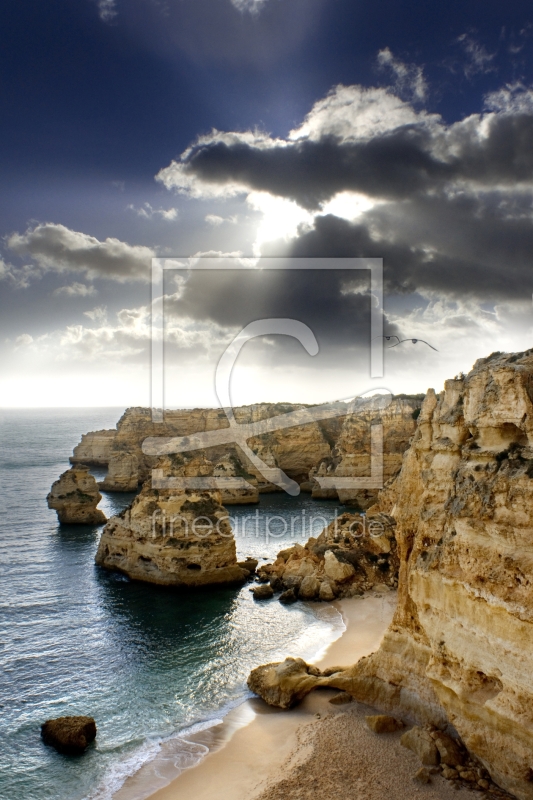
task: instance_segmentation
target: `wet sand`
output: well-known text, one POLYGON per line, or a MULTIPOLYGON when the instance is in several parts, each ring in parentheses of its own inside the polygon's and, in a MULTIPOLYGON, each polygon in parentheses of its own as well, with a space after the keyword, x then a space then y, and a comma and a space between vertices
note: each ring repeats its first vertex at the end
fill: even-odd
MULTIPOLYGON (((251 800, 261 794, 267 787, 305 762, 313 751, 313 746, 307 735, 307 728, 311 733, 332 717, 344 717, 346 712, 328 702, 335 691, 322 690, 311 694, 295 709, 284 711, 270 708, 259 699, 249 700, 227 715, 222 724, 203 733, 190 737, 191 741, 207 745, 211 751, 198 765, 185 771, 167 786, 151 795, 149 800, 183 800, 188 797, 197 800, 251 800)), ((330 644, 322 658, 315 663, 322 668, 330 666, 347 666, 376 650, 391 620, 396 603, 395 592, 380 596, 370 595, 366 597, 340 601, 336 605, 343 617, 346 629, 339 639, 330 644)), ((114 800, 125 800, 132 796, 126 784, 114 800)), ((380 755, 381 742, 376 736, 376 758, 380 755)), ((340 796, 332 784, 331 796, 338 800, 340 796)), ((327 800, 327 795, 319 793, 320 800, 327 800)), ((390 792, 385 800, 390 800, 390 792)))

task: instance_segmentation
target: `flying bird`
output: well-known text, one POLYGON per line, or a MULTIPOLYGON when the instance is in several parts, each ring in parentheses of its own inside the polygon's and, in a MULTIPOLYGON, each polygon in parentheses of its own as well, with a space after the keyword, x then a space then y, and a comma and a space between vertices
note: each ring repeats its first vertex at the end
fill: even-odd
POLYGON ((398 340, 398 344, 400 342, 399 337, 395 335, 390 335, 386 336, 381 336, 373 337, 373 340, 378 338, 382 338, 387 340, 388 341, 395 338, 398 340))
MULTIPOLYGON (((427 341, 415 338, 406 338, 408 339, 400 340, 389 348, 387 349, 390 349, 397 346, 402 343, 410 341, 414 344, 421 342, 425 344, 437 352, 438 352, 437 348, 434 347, 430 344, 427 341)), ((384 337, 387 338, 389 337, 384 337)))

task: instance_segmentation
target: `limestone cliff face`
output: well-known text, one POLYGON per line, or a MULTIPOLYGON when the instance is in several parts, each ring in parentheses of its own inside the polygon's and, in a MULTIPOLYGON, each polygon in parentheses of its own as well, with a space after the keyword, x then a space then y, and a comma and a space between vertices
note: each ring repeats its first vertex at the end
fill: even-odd
MULTIPOLYGON (((371 401, 359 401, 351 408, 343 403, 338 403, 339 417, 275 431, 250 439, 248 444, 267 465, 281 468, 292 479, 299 483, 303 491, 312 491, 314 497, 338 497, 335 488, 321 490, 314 476, 353 475, 370 475, 370 424, 378 418, 383 420, 385 437, 384 448, 385 478, 389 478, 401 466, 401 455, 407 447, 416 425, 414 417, 421 403, 415 398, 394 398, 391 407, 378 415, 371 401)), ((116 431, 102 431, 85 435, 75 450, 72 460, 81 463, 108 464, 108 474, 99 487, 106 491, 135 491, 150 475, 156 459, 142 453, 142 443, 146 438, 184 436, 199 432, 229 427, 224 411, 217 409, 190 409, 165 412, 165 422, 160 424, 153 423, 150 408, 129 408, 118 422, 116 431)), ((254 491, 225 492, 223 502, 228 504, 257 501, 256 493, 276 490, 243 455, 239 448, 224 444, 202 452, 216 467, 223 463, 222 474, 227 471, 229 458, 236 472, 254 486, 254 491)), ((238 423, 251 423, 300 409, 305 406, 285 403, 271 404, 266 403, 234 408, 235 416, 238 423)), ((376 491, 361 490, 354 492, 340 491, 340 500, 365 508, 375 500, 376 491)))
POLYGON ((354 694, 387 708, 398 708, 422 721, 455 728, 472 754, 479 758, 498 784, 523 800, 533 797, 533 351, 512 355, 494 354, 478 361, 466 379, 448 380, 440 397, 430 389, 423 404, 414 441, 405 456, 401 473, 382 493, 375 510, 394 516, 400 557, 399 603, 396 615, 379 651, 353 667, 348 687, 354 694))
MULTIPOLYGON (((144 485, 140 493, 126 510, 110 520, 103 530, 96 557, 96 563, 106 568, 119 571, 134 579, 159 584, 185 587, 244 582, 250 573, 237 565, 235 543, 227 513, 222 504, 219 491, 196 491, 192 489, 154 489, 150 478, 144 485)), ((167 475, 175 477, 207 477, 213 474, 213 464, 202 457, 185 462, 180 457, 164 457, 156 466, 167 475)))
MULTIPOLYGON (((383 424, 383 478, 386 482, 400 470, 403 456, 416 429, 416 421, 424 395, 407 397, 394 397, 388 406, 380 408, 379 398, 358 399, 346 417, 329 464, 325 463, 319 467, 318 474, 328 475, 362 477, 370 475, 371 467, 371 425, 377 423, 383 424)), ((374 503, 378 493, 377 489, 338 489, 338 498, 345 503, 366 509, 374 503)), ((313 496, 324 496, 323 491, 316 487, 313 492, 313 496)))
POLYGON ((100 524, 106 522, 106 518, 103 512, 96 507, 102 498, 98 490, 97 483, 86 467, 73 467, 64 473, 60 477, 52 486, 47 498, 48 507, 56 510, 60 524, 100 524))
POLYGON ((225 505, 239 505, 259 502, 259 491, 256 477, 246 472, 240 461, 233 455, 225 455, 213 466, 212 475, 216 478, 244 478, 251 488, 220 488, 221 502, 225 505))
POLYGON ((72 464, 80 464, 96 466, 106 466, 109 462, 111 455, 111 450, 116 434, 116 430, 100 430, 82 435, 81 442, 74 448, 73 455, 69 459, 72 464))
MULTIPOLYGON (((154 458, 142 453, 142 444, 145 438, 156 436, 163 437, 184 436, 203 431, 229 427, 225 413, 218 409, 191 409, 166 411, 164 424, 153 423, 150 408, 128 408, 117 424, 117 430, 109 449, 108 460, 108 473, 100 488, 109 491, 137 491, 138 485, 148 478, 155 462, 154 458)), ((307 480, 310 469, 330 454, 329 434, 336 428, 333 424, 312 423, 273 432, 250 440, 248 445, 270 464, 279 467, 295 480, 302 481, 307 480)), ((215 465, 230 455, 239 468, 255 479, 260 491, 271 491, 273 488, 244 457, 238 448, 225 445, 208 449, 204 454, 215 465)), ((293 404, 265 404, 236 407, 234 411, 237 423, 251 423, 303 407, 293 404)), ((243 496, 234 493, 234 501, 243 503, 243 496)), ((232 497, 228 495, 224 501, 231 505, 232 497)), ((250 502, 257 502, 251 495, 250 502)), ((96 436, 90 433, 84 438, 96 436)))

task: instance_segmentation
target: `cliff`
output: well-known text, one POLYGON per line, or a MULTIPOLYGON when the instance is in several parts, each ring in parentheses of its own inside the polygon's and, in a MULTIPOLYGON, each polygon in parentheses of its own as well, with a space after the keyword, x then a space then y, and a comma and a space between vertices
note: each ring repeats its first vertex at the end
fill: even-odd
POLYGON ((96 507, 102 498, 95 480, 86 467, 73 467, 64 473, 60 477, 52 486, 47 498, 48 507, 56 510, 60 524, 100 524, 106 522, 106 518, 103 512, 96 507))
MULTIPOLYGON (((109 491, 136 491, 139 484, 147 480, 156 458, 145 455, 142 450, 142 442, 149 437, 165 437, 186 436, 194 433, 229 427, 225 412, 219 409, 166 410, 164 423, 153 423, 150 408, 129 408, 117 423, 117 432, 109 450, 108 473, 100 488, 109 491)), ((308 478, 309 470, 319 461, 331 453, 327 438, 332 426, 322 428, 318 422, 266 434, 250 440, 249 446, 267 462, 280 467, 294 480, 302 481, 308 478)), ((235 446, 221 445, 201 452, 215 465, 229 455, 239 471, 246 473, 254 480, 260 491, 271 491, 273 488, 235 446)), ((303 406, 279 403, 275 404, 259 404, 234 408, 237 423, 250 423, 294 410, 303 406)), ((226 503, 243 502, 243 498, 237 495, 224 497, 226 503)), ((256 498, 252 497, 250 502, 256 502, 256 498)))
MULTIPOLYGON (((332 456, 330 471, 322 469, 322 474, 329 474, 341 477, 363 477, 371 474, 371 424, 381 423, 383 427, 383 481, 387 481, 401 469, 403 454, 407 449, 416 429, 416 422, 424 395, 394 397, 386 407, 380 407, 379 398, 357 399, 346 417, 332 456)), ((378 494, 378 489, 339 489, 337 493, 341 502, 366 509, 374 503, 378 494)), ((312 496, 322 496, 321 489, 315 489, 312 496)))
MULTIPOLYGON (((186 587, 243 583, 251 573, 237 564, 235 543, 227 514, 218 491, 196 491, 192 489, 168 488, 162 489, 152 488, 152 478, 145 483, 140 493, 126 510, 111 519, 103 530, 96 557, 96 563, 108 569, 120 571, 133 579, 159 584, 186 587)), ((156 467, 174 478, 209 477, 213 471, 212 463, 202 458, 186 461, 178 456, 161 458, 156 467)))
POLYGON ((430 389, 423 405, 416 434, 397 480, 382 493, 376 510, 392 514, 397 522, 396 532, 400 556, 399 606, 392 624, 379 651, 359 664, 354 675, 360 686, 366 685, 383 707, 398 707, 421 720, 454 727, 471 753, 479 758, 497 783, 523 800, 533 798, 533 427, 533 351, 511 355, 497 353, 478 361, 465 380, 448 380, 439 398, 430 389))
POLYGON ((385 513, 397 520, 395 530, 400 562, 398 605, 395 617, 378 651, 349 668, 331 675, 317 674, 300 661, 266 666, 251 676, 249 685, 275 704, 289 704, 317 685, 327 685, 348 691, 357 699, 460 737, 473 758, 479 760, 496 783, 522 800, 533 799, 533 350, 511 355, 496 353, 477 362, 468 376, 448 381, 439 397, 430 389, 423 404, 413 442, 404 458, 400 474, 385 488, 369 514, 385 513))
MULTIPOLYGON (((416 427, 415 417, 420 404, 418 397, 405 398, 401 396, 394 399, 389 409, 378 413, 372 400, 360 400, 351 405, 338 402, 339 416, 320 421, 283 429, 251 438, 248 444, 267 465, 280 468, 305 491, 312 491, 314 497, 338 497, 336 488, 321 490, 314 476, 370 475, 370 427, 372 422, 382 421, 384 428, 384 474, 387 479, 401 467, 401 457, 416 427)), ((216 409, 167 410, 164 423, 153 423, 150 408, 128 408, 118 422, 116 431, 102 431, 85 434, 70 460, 76 463, 108 465, 108 474, 99 487, 106 491, 135 491, 148 478, 156 459, 143 453, 142 445, 145 438, 187 436, 195 433, 229 427, 224 411, 216 409)), ((223 502, 229 504, 258 501, 257 493, 276 490, 235 445, 227 444, 197 452, 211 461, 216 472, 229 475, 228 469, 233 470, 235 475, 243 477, 254 486, 255 491, 228 491, 223 494, 223 502)), ((234 408, 237 423, 251 423, 300 409, 306 406, 284 403, 270 404, 266 403, 234 408)), ((377 492, 373 490, 344 491, 340 492, 341 501, 365 508, 375 500, 377 492)))
POLYGON ((72 465, 107 466, 111 457, 111 450, 116 434, 116 430, 100 430, 82 435, 81 442, 75 446, 73 453, 69 460, 72 465))

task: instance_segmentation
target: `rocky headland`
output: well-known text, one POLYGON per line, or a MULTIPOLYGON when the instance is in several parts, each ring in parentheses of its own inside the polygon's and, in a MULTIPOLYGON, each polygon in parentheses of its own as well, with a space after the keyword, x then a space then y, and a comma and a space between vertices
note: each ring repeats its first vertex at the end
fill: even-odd
MULTIPOLYGON (((480 776, 485 769, 493 782, 522 800, 533 799, 533 453, 533 350, 514 354, 495 353, 477 361, 470 374, 447 381, 440 396, 430 389, 425 398, 412 444, 405 454, 400 474, 386 486, 369 512, 393 516, 399 559, 399 602, 394 618, 379 650, 348 668, 336 668, 333 673, 318 672, 298 659, 259 668, 250 675, 249 686, 273 705, 288 707, 316 686, 333 686, 361 701, 422 725, 420 736, 435 740, 445 731, 468 750, 471 767, 465 768, 465 781, 474 780, 477 788, 492 788, 492 783, 480 776)), ((460 775, 455 766, 445 767, 460 775)))
MULTIPOLYGON (((151 409, 137 407, 128 409, 118 422, 115 436, 102 437, 102 432, 87 434, 75 450, 72 458, 76 463, 81 457, 85 460, 101 441, 109 441, 107 475, 100 487, 107 491, 134 491, 148 478, 157 458, 143 453, 142 445, 145 439, 153 437, 167 438, 187 436, 201 432, 230 427, 224 411, 219 409, 191 409, 166 411, 162 423, 153 422, 151 409)), ((300 483, 308 480, 310 469, 329 455, 331 447, 328 440, 338 432, 341 423, 329 420, 322 423, 313 423, 273 432, 251 439, 248 445, 270 466, 278 466, 292 479, 300 483)), ((200 452, 212 462, 215 469, 227 471, 229 458, 236 475, 243 477, 260 492, 275 490, 239 449, 231 445, 220 445, 200 452)), ((237 407, 233 410, 238 424, 248 424, 306 407, 301 405, 278 403, 237 407)), ((234 491, 223 498, 226 503, 257 502, 257 494, 243 497, 234 491)))
MULTIPOLYGON (((402 456, 415 430, 422 396, 396 396, 386 409, 380 409, 372 399, 358 399, 350 404, 337 403, 338 416, 278 430, 252 437, 247 444, 268 466, 280 468, 305 491, 312 492, 313 497, 341 497, 341 501, 362 508, 368 507, 376 498, 377 490, 368 489, 337 492, 335 488, 321 488, 316 477, 365 476, 370 473, 370 423, 382 422, 383 426, 384 452, 384 476, 386 480, 400 469, 402 456)), ((127 409, 117 424, 117 429, 87 433, 75 448, 70 461, 74 464, 108 466, 108 472, 100 487, 103 491, 136 492, 152 472, 157 458, 143 453, 144 439, 155 437, 166 439, 229 427, 229 423, 223 409, 191 409, 166 411, 162 423, 153 422, 151 409, 135 407, 127 409)), ((259 493, 277 490, 236 445, 224 444, 195 452, 212 462, 215 475, 243 477, 251 488, 235 490, 222 489, 222 501, 227 505, 258 501, 259 493)), ((234 408, 235 420, 240 424, 250 424, 310 407, 301 404, 267 403, 234 408)))
POLYGON ((111 457, 111 448, 117 432, 115 429, 91 432, 82 435, 81 442, 75 446, 73 453, 69 460, 71 464, 94 466, 107 466, 111 457))
POLYGON ((48 508, 56 510, 59 522, 65 524, 91 524, 98 525, 104 523, 107 519, 103 512, 96 507, 102 498, 95 480, 86 467, 80 466, 75 466, 63 473, 58 480, 54 482, 47 497, 48 508))

